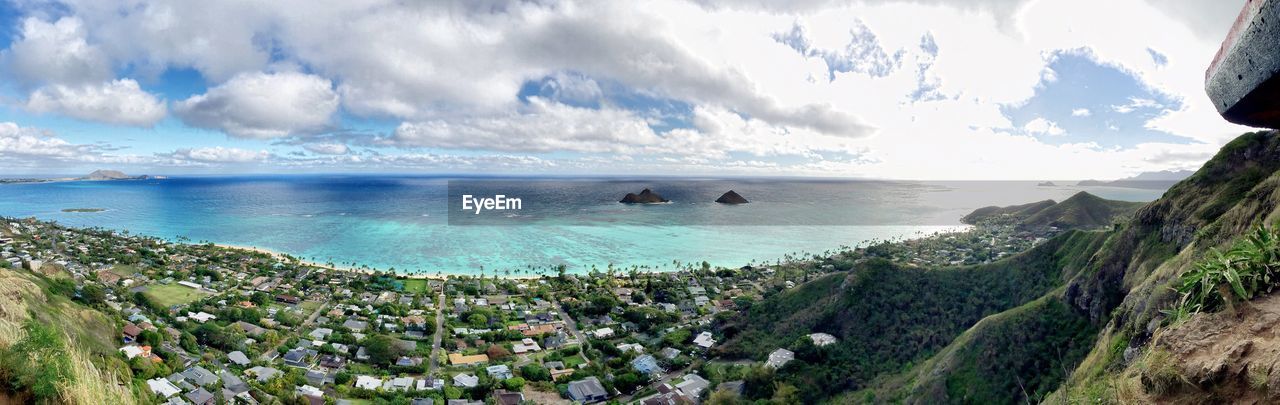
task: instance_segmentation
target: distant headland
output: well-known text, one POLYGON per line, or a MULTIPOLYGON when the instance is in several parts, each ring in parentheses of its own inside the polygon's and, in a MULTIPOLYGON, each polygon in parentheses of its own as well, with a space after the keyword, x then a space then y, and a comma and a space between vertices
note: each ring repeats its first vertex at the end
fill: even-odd
POLYGON ((0 178, 0 184, 42 183, 49 182, 76 181, 102 181, 125 180, 163 179, 163 176, 138 175, 134 176, 129 175, 117 170, 108 170, 100 169, 92 172, 85 176, 77 177, 61 177, 39 178, 0 178))

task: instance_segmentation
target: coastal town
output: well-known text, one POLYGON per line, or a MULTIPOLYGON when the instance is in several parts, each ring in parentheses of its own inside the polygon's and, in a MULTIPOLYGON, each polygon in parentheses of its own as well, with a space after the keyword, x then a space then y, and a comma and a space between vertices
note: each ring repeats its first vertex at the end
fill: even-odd
MULTIPOLYGON (((0 271, 29 272, 56 293, 103 312, 114 321, 114 359, 127 365, 134 385, 158 404, 296 403, 325 404, 564 404, 573 403, 666 404, 735 403, 756 375, 784 367, 796 354, 781 346, 762 359, 719 359, 714 349, 725 338, 718 328, 724 321, 762 299, 826 273, 849 270, 858 260, 880 256, 908 265, 984 263, 1025 249, 1058 232, 1056 228, 1030 231, 1009 225, 980 225, 961 232, 856 247, 820 254, 799 254, 764 265, 724 268, 689 263, 683 271, 656 273, 611 268, 573 275, 560 265, 553 273, 521 278, 472 276, 414 277, 313 263, 269 252, 163 240, 100 229, 77 229, 32 219, 0 218, 0 271)), ((839 339, 823 332, 808 335, 815 346, 833 345, 839 339)))

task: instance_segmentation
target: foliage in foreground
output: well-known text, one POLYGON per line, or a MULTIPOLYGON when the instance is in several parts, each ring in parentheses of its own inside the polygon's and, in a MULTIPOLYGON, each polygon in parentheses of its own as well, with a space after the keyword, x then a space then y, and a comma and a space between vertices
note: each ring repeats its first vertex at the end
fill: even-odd
POLYGON ((70 358, 62 336, 52 327, 29 319, 23 326, 25 336, 14 344, 0 352, 0 374, 8 385, 9 389, 17 391, 28 390, 36 401, 51 402, 59 396, 59 385, 72 379, 70 358))
POLYGON ((1280 236, 1275 228, 1262 225, 1234 243, 1225 253, 1217 249, 1210 249, 1208 256, 1191 269, 1182 275, 1175 288, 1181 295, 1177 307, 1167 313, 1174 322, 1196 312, 1215 312, 1225 307, 1234 312, 1234 303, 1249 300, 1258 295, 1271 292, 1280 280, 1280 236))

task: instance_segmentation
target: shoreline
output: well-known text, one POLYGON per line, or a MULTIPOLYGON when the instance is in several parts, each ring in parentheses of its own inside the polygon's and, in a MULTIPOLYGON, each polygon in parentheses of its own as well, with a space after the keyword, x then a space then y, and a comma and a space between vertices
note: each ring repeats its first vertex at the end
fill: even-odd
MULTIPOLYGON (((326 263, 321 263, 296 257, 286 253, 266 248, 222 243, 209 242, 208 244, 225 249, 242 250, 269 255, 278 260, 285 261, 293 260, 303 265, 327 270, 352 272, 370 275, 389 275, 396 278, 432 280, 446 280, 452 277, 458 277, 475 278, 479 277, 498 278, 512 280, 539 280, 545 277, 554 277, 554 275, 500 275, 496 274, 486 275, 441 273, 437 275, 433 274, 407 274, 372 268, 336 265, 331 266, 326 263)), ((914 237, 903 237, 902 240, 917 240, 945 234, 965 233, 975 228, 971 225, 961 225, 927 234, 914 237)), ((636 272, 640 274, 660 274, 684 271, 677 269, 668 271, 661 271, 649 270, 636 272)), ((757 264, 761 266, 768 266, 768 261, 757 264)), ((198 243, 189 243, 189 245, 205 245, 198 243)))
MULTIPOLYGON (((287 261, 292 260, 306 266, 328 270, 360 273, 368 275, 389 275, 396 278, 434 280, 446 280, 451 277, 479 277, 475 275, 451 274, 442 273, 438 275, 428 274, 405 274, 371 268, 367 268, 335 265, 331 266, 326 263, 320 263, 295 257, 289 254, 265 248, 210 242, 211 245, 225 249, 249 251, 268 255, 281 261, 287 261)), ((487 277, 517 280, 541 280, 544 276, 521 276, 499 275, 490 275, 487 277)))

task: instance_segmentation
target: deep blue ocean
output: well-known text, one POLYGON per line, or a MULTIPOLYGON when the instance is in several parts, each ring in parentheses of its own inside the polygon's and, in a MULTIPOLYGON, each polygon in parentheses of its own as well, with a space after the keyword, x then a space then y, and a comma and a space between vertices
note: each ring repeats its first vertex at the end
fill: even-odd
POLYGON ((1032 182, 915 182, 799 179, 769 179, 465 178, 383 175, 284 175, 280 176, 191 177, 120 181, 82 181, 0 185, 0 216, 33 217, 72 226, 107 228, 173 240, 183 236, 191 240, 264 248, 315 261, 424 274, 493 274, 532 275, 530 269, 565 264, 571 272, 584 272, 592 268, 643 266, 655 270, 675 269, 674 263, 702 263, 730 267, 777 260, 789 254, 820 253, 871 241, 921 236, 961 226, 958 218, 981 206, 1018 204, 1047 199, 1063 200, 1082 190, 1110 199, 1150 202, 1164 190, 1067 186, 1044 187, 1032 182), (460 195, 489 196, 500 194, 521 199, 521 210, 487 211, 480 215, 459 209, 460 195), (672 201, 666 204, 632 205, 617 203, 624 194, 649 188, 672 201), (749 204, 730 206, 712 202, 730 188, 750 200, 749 204), (98 208, 102 212, 63 212, 72 208, 98 208))

